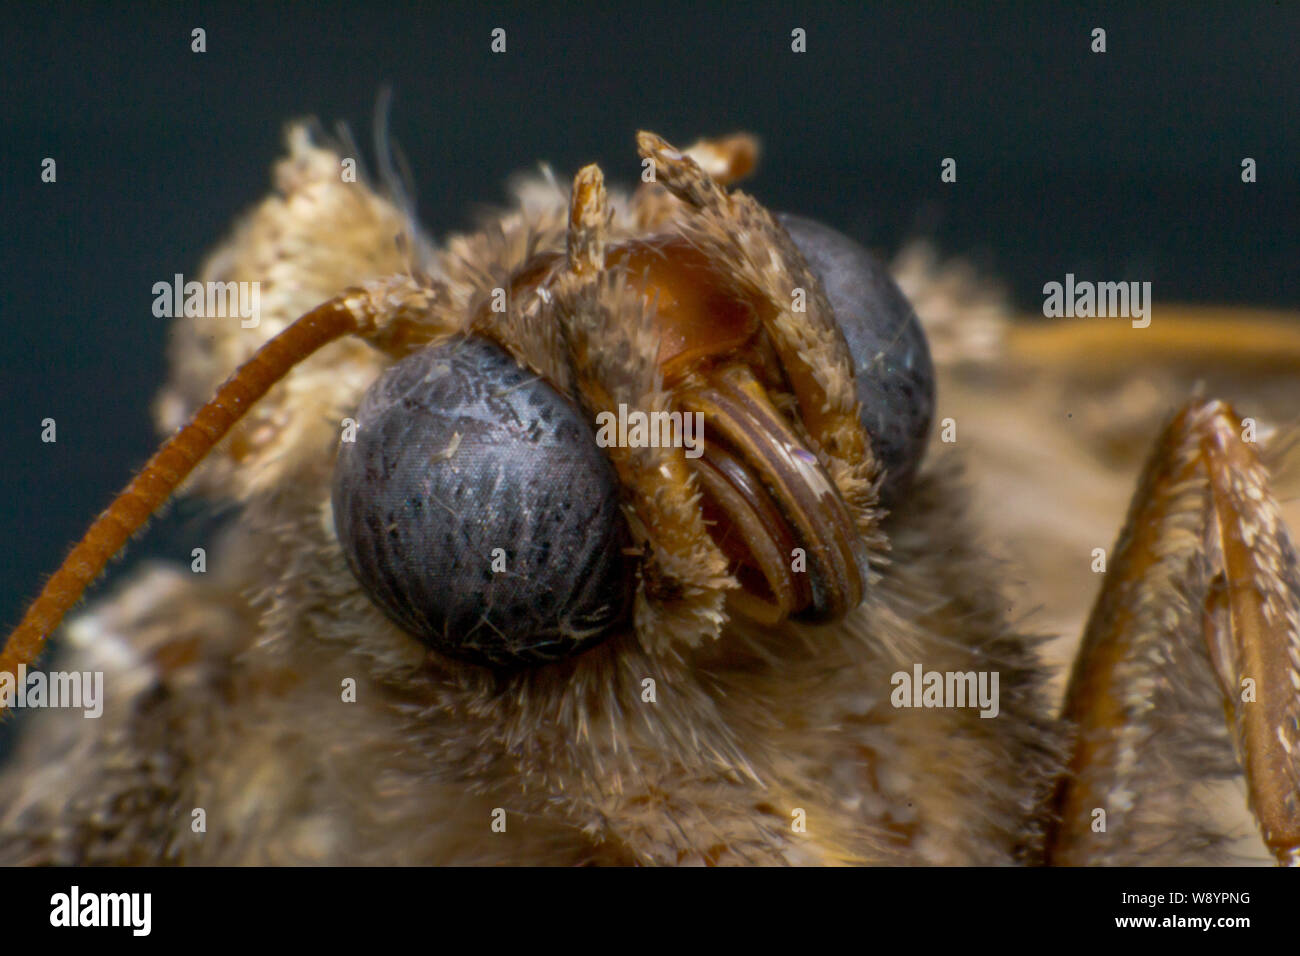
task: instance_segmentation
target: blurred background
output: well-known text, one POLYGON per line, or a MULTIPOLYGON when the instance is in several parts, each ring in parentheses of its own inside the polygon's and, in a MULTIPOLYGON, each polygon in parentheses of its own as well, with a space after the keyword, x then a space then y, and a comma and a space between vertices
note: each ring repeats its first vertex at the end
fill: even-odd
MULTIPOLYGON (((392 87, 391 131, 412 169, 421 219, 433 236, 471 226, 476 205, 502 203, 508 175, 546 160, 563 178, 595 159, 612 180, 631 181, 639 172, 632 134, 647 127, 684 146, 700 135, 751 130, 765 145, 758 175, 744 186, 769 207, 821 218, 888 256, 918 236, 998 277, 1021 309, 1038 311, 1044 283, 1065 277, 1153 282, 1155 299, 1300 308, 1300 85, 1296 81, 1300 6, 1280 3, 1107 5, 708 4, 663 2, 587 8, 497 4, 110 5, 6 6, 0 50, 0 250, 0 419, 0 621, 6 632, 75 539, 156 447, 149 405, 165 374, 166 321, 152 316, 152 283, 191 273, 237 215, 265 195, 286 119, 314 115, 330 128, 346 122, 368 153, 378 94, 392 87), (57 184, 39 181, 44 157, 57 159, 57 184), (940 182, 942 158, 957 159, 957 183, 940 182), (40 421, 57 420, 58 443, 42 444, 40 421), (490 53, 491 30, 506 29, 507 53, 490 53), (1257 160, 1258 182, 1241 182, 1242 158, 1257 160), (1095 27, 1106 29, 1106 54, 1089 51, 1095 27), (807 53, 790 51, 794 28, 807 30, 807 53), (206 30, 206 53, 191 53, 191 30, 206 30)), ((208 519, 182 504, 135 544, 125 562, 156 555, 188 561, 193 526, 208 519)))

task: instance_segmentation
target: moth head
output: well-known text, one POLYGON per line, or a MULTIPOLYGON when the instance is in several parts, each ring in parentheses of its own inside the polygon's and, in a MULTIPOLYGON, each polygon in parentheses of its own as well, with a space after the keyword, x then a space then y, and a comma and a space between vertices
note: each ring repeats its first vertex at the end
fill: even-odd
MULTIPOLYGON (((859 537, 852 515, 815 455, 796 403, 772 399, 792 389, 766 330, 780 307, 729 275, 730 262, 669 228, 608 243, 604 256, 605 279, 632 292, 605 321, 633 325, 650 315, 657 380, 672 402, 658 414, 609 400, 619 383, 600 387, 600 374, 560 362, 571 373, 564 382, 550 381, 502 331, 486 308, 479 308, 470 334, 440 341, 392 365, 370 388, 357 412, 358 440, 340 446, 333 493, 335 528, 354 574, 377 605, 404 629, 444 655, 498 667, 526 666, 572 655, 633 624, 638 600, 654 600, 641 573, 651 515, 639 513, 634 472, 646 463, 623 443, 683 443, 671 452, 687 463, 708 535, 735 580, 729 608, 762 620, 835 620, 854 608, 844 596, 865 583, 866 568, 850 540, 847 568, 825 559, 826 542, 808 540, 833 525, 847 539, 859 537), (836 573, 857 575, 858 582, 827 580, 836 573)), ((775 220, 822 285, 849 356, 860 424, 871 438, 882 500, 893 504, 904 491, 923 453, 933 407, 933 374, 926 343, 912 309, 879 263, 851 239, 811 219, 781 215, 775 220)), ((511 302, 541 300, 535 320, 564 327, 566 257, 553 249, 536 254, 510 277, 511 302)), ((606 347, 636 348, 636 337, 604 328, 606 347)))
POLYGON ((798 216, 777 216, 721 185, 753 165, 753 140, 743 137, 678 151, 649 133, 638 142, 659 176, 621 209, 609 206, 599 170, 589 166, 575 178, 563 248, 530 247, 507 278, 510 308, 502 315, 482 306, 498 277, 486 278, 478 298, 452 295, 438 278, 401 274, 346 290, 303 316, 263 345, 161 449, 74 549, 11 636, 0 658, 0 671, 30 661, 87 584, 252 404, 302 359, 344 336, 359 336, 389 359, 358 407, 356 440, 339 445, 332 496, 335 531, 353 574, 374 603, 409 634, 448 657, 500 668, 528 667, 572 656, 615 634, 632 632, 647 645, 717 634, 730 614, 773 625, 789 619, 824 623, 849 615, 864 598, 884 507, 897 506, 922 456, 933 408, 933 370, 917 317, 882 267, 856 243, 825 225, 798 216))

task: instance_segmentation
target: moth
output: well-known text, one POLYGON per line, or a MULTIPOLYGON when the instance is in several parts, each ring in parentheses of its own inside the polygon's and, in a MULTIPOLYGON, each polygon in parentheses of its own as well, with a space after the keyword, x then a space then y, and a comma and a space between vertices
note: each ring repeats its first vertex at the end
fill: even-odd
POLYGON ((1022 321, 973 274, 912 249, 888 268, 830 225, 769 210, 734 186, 756 163, 757 141, 743 134, 677 148, 650 132, 637 135, 643 181, 623 192, 590 165, 565 184, 545 170, 517 182, 513 207, 487 215, 477 232, 433 242, 396 191, 342 177, 341 149, 294 124, 270 195, 205 262, 203 283, 256 283, 259 321, 178 316, 157 421, 169 439, 52 577, 0 653, 0 673, 39 667, 104 674, 103 716, 53 709, 34 715, 0 777, 0 860, 11 863, 410 864, 1111 864, 1296 861, 1300 842, 1300 577, 1275 482, 1289 480, 1297 333, 1274 315, 1156 307, 1146 328, 1104 319, 1022 321), (161 563, 140 570, 69 621, 55 659, 37 660, 46 640, 110 556, 175 491, 234 508, 201 573, 161 563))

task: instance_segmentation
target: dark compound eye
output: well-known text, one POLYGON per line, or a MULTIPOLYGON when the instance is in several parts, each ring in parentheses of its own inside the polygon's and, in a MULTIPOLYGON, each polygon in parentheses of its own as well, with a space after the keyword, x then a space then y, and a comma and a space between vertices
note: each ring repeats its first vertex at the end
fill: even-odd
POLYGON ((425 348, 390 367, 370 388, 358 409, 356 442, 341 445, 334 478, 333 507, 337 534, 355 576, 375 602, 409 633, 448 656, 495 665, 529 665, 562 658, 593 645, 628 619, 633 589, 632 563, 623 551, 631 542, 620 507, 615 474, 580 409, 490 341, 468 337, 425 348))
POLYGON ((863 424, 872 440, 873 450, 887 471, 881 498, 888 505, 906 488, 923 457, 934 409, 935 395, 934 372, 926 339, 914 311, 883 265, 861 246, 839 232, 816 221, 784 213, 776 216, 821 280, 854 359, 857 396, 861 404, 863 424))

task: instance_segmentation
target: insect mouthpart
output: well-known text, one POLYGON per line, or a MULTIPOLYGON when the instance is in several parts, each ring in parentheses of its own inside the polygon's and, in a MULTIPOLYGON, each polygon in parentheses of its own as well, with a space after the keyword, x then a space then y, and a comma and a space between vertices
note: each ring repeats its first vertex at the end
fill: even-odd
MULTIPOLYGON (((865 596, 868 555, 849 508, 809 440, 821 409, 790 397, 818 394, 817 369, 779 355, 764 330, 775 308, 770 300, 733 280, 727 269, 682 236, 662 236, 615 245, 606 253, 607 266, 625 268, 646 299, 660 337, 658 365, 679 409, 704 415, 703 455, 687 459, 703 494, 703 508, 711 536, 727 558, 741 588, 728 595, 731 608, 769 626, 790 617, 813 622, 833 622, 855 609, 865 596), (794 417, 777 409, 798 407, 794 417)), ((859 416, 879 468, 879 500, 892 506, 907 488, 923 456, 934 408, 934 371, 920 321, 884 266, 853 240, 814 220, 783 214, 776 219, 824 288, 852 362, 859 416)))
POLYGON ((755 620, 772 624, 792 615, 810 621, 835 621, 857 607, 865 593, 866 552, 849 512, 829 475, 773 406, 760 382, 749 367, 732 363, 716 371, 702 384, 681 393, 682 407, 704 414, 707 433, 703 457, 691 463, 701 485, 714 539, 728 556, 743 589, 731 597, 733 606, 755 620))
POLYGON ((628 241, 608 249, 606 267, 626 270, 629 283, 642 293, 659 336, 658 366, 678 412, 700 415, 704 424, 701 455, 686 458, 698 481, 710 535, 727 558, 740 587, 729 595, 730 607, 761 623, 775 624, 789 617, 821 622, 839 619, 859 605, 865 595, 867 556, 855 524, 831 477, 793 424, 774 404, 773 395, 791 393, 790 377, 799 373, 782 365, 763 332, 767 301, 739 285, 685 237, 668 235, 628 241))

